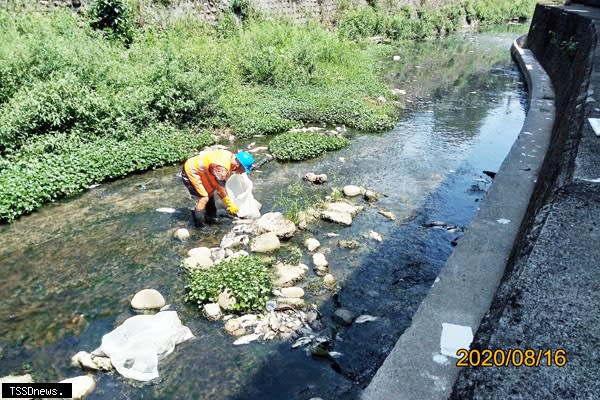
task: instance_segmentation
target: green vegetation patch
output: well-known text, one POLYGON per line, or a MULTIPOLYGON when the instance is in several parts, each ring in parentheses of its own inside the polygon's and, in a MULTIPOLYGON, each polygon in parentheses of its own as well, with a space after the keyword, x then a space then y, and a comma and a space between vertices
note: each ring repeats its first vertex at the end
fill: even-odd
POLYGON ((86 143, 77 137, 65 138, 60 135, 45 137, 43 141, 39 140, 32 143, 23 150, 24 155, 13 161, 0 157, 0 221, 10 222, 20 215, 30 212, 45 203, 67 196, 82 192, 94 183, 122 177, 139 170, 146 170, 176 162, 193 153, 194 149, 200 148, 213 142, 212 136, 206 132, 199 133, 188 130, 177 130, 166 125, 159 124, 150 126, 128 141, 122 141, 108 137, 86 143))
POLYGON ((407 40, 425 40, 437 38, 459 30, 462 24, 466 22, 483 26, 496 25, 515 20, 522 22, 532 17, 537 0, 464 0, 455 4, 438 7, 431 7, 425 6, 414 9, 404 6, 390 12, 379 7, 368 6, 349 9, 338 18, 338 31, 341 36, 355 40, 369 37, 378 36, 392 41, 407 40))
POLYGON ((328 151, 332 151, 340 149, 350 144, 350 140, 344 137, 334 136, 327 136, 319 133, 303 132, 288 132, 277 136, 270 141, 269 146, 270 152, 278 159, 284 161, 298 161, 305 160, 316 157, 328 151))
POLYGON ((197 304, 199 308, 204 304, 217 302, 218 295, 226 289, 230 290, 232 295, 236 300, 233 311, 241 312, 262 310, 270 297, 272 286, 271 272, 260 258, 253 256, 242 256, 228 261, 224 261, 206 270, 195 271, 189 275, 188 285, 186 286, 187 292, 185 300, 197 304))

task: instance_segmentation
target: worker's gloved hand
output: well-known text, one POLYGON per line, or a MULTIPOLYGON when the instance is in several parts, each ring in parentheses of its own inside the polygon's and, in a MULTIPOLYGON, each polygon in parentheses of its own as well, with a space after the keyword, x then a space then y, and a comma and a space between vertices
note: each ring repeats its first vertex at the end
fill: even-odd
POLYGON ((235 215, 239 212, 239 208, 232 204, 229 206, 228 207, 228 212, 234 215, 235 215))

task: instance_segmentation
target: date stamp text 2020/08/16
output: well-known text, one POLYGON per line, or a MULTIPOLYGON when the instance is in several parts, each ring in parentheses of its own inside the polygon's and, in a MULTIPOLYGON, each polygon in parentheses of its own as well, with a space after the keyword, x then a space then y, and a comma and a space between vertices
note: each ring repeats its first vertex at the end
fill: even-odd
POLYGON ((507 367, 511 366, 516 367, 564 367, 567 362, 567 354, 566 350, 562 348, 554 349, 534 349, 528 348, 522 349, 518 348, 498 349, 469 349, 461 348, 456 353, 459 358, 455 365, 459 367, 507 367))

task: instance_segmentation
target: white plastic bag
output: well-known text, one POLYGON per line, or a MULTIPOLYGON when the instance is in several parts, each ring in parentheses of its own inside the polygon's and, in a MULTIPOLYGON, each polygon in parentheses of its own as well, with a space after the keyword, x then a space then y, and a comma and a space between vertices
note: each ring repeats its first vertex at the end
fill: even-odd
POLYGON ((252 193, 253 187, 253 183, 246 174, 234 174, 226 181, 226 190, 230 198, 239 210, 236 216, 243 218, 259 218, 261 214, 260 213, 258 203, 254 198, 252 193))
POLYGON ((173 352, 175 345, 194 337, 189 328, 182 325, 175 311, 165 311, 152 315, 139 315, 129 318, 121 325, 111 332, 103 336, 100 350, 109 356, 114 367, 124 377, 141 381, 148 381, 158 377, 158 361, 173 352))

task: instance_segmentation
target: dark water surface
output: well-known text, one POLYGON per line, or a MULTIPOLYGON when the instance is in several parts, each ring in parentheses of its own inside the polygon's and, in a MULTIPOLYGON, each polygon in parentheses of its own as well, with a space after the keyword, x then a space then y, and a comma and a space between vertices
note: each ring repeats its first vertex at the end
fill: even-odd
MULTIPOLYGON (((178 166, 168 167, 99 186, 78 197, 51 205, 8 226, 0 226, 0 298, 0 376, 31 372, 36 382, 51 382, 82 374, 78 368, 70 367, 70 358, 80 350, 91 351, 99 346, 102 336, 134 314, 129 308, 130 299, 140 288, 157 288, 196 336, 159 363, 159 382, 143 384, 128 380, 115 373, 95 373, 97 387, 88 399, 265 399, 354 398, 368 382, 409 323, 412 316, 450 254, 453 240, 459 240, 463 233, 429 225, 435 220, 461 228, 468 225, 490 185, 476 179, 489 179, 482 171, 496 171, 520 130, 524 119, 526 98, 523 85, 509 55, 509 47, 516 34, 482 34, 468 37, 460 47, 440 45, 446 62, 440 66, 422 65, 409 71, 400 70, 392 63, 386 66, 389 85, 399 88, 410 79, 412 87, 419 87, 419 79, 430 79, 422 85, 444 78, 444 86, 425 100, 413 99, 392 132, 355 136, 350 147, 307 162, 282 164, 270 161, 254 174, 255 196, 263 205, 263 212, 282 211, 282 195, 291 184, 301 185, 305 172, 328 173, 330 181, 322 190, 354 183, 385 195, 376 203, 355 202, 366 205, 349 228, 322 222, 297 235, 290 245, 300 246, 306 237, 315 236, 326 250, 330 271, 338 280, 338 291, 319 290, 311 271, 305 281, 307 300, 319 305, 325 332, 335 339, 332 350, 343 353, 336 361, 308 356, 303 349, 290 349, 290 342, 274 341, 232 347, 233 338, 223 332, 223 322, 210 322, 200 317, 198 310, 183 302, 185 279, 179 263, 191 247, 217 246, 223 234, 231 228, 231 222, 195 230, 187 208, 193 204, 177 176, 178 166), (338 307, 379 317, 378 321, 341 327, 331 321, 331 313, 338 307), (172 239, 172 232, 181 226, 190 229, 193 238, 184 244, 172 239), (340 249, 336 242, 353 239, 362 243, 357 250, 340 249), (382 243, 362 236, 372 230, 384 236, 382 243), (158 207, 176 207, 174 215, 155 212, 158 207), (398 217, 394 222, 379 214, 379 210, 391 211, 398 217), (339 237, 327 237, 328 232, 338 233, 339 237)), ((308 253, 304 261, 311 266, 308 253)))

